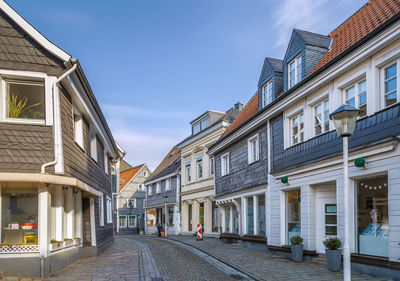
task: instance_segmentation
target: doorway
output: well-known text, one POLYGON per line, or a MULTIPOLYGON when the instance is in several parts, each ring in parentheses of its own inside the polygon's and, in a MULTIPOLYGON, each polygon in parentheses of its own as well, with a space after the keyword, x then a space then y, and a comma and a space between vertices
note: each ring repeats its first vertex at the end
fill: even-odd
POLYGON ((337 209, 336 194, 333 192, 322 192, 318 194, 317 215, 317 249, 318 253, 325 253, 325 247, 323 243, 326 239, 337 236, 337 209))

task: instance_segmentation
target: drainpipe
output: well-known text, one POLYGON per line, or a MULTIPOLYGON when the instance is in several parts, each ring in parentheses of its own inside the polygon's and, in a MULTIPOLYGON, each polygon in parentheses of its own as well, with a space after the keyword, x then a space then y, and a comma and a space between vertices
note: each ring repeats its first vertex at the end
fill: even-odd
POLYGON ((55 159, 53 161, 46 163, 41 166, 41 173, 44 174, 47 167, 56 165, 59 160, 59 152, 62 148, 61 123, 61 119, 59 110, 60 104, 59 92, 55 90, 59 82, 74 71, 76 70, 77 66, 76 59, 71 59, 71 62, 74 62, 73 66, 62 75, 54 82, 52 86, 53 98, 53 127, 54 149, 54 155, 55 159))

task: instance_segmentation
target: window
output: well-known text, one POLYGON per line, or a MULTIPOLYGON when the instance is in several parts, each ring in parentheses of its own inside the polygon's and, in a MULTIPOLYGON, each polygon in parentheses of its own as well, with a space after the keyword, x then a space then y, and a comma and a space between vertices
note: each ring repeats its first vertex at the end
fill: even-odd
POLYGON ((74 106, 73 111, 74 137, 75 142, 83 149, 84 149, 83 138, 83 118, 82 116, 76 108, 74 106))
POLYGON ((189 160, 187 160, 185 164, 186 181, 186 182, 190 182, 191 180, 191 161, 189 160))
POLYGON ((141 191, 145 191, 145 185, 144 184, 140 184, 140 189, 141 191))
POLYGON ((386 68, 385 67, 384 78, 384 99, 385 107, 389 106, 397 102, 397 63, 395 63, 390 66, 386 68))
POLYGON ((258 208, 257 213, 258 217, 257 222, 258 223, 257 228, 258 233, 256 234, 264 236, 266 235, 265 230, 266 230, 265 217, 265 195, 258 195, 257 198, 258 202, 257 206, 258 208))
POLYGON ((229 153, 227 153, 221 156, 221 176, 223 176, 229 174, 229 153))
POLYGON ((359 180, 357 183, 357 215, 356 224, 358 251, 361 254, 388 257, 388 249, 389 245, 388 240, 389 231, 388 212, 388 177, 388 175, 359 180))
POLYGON ((209 170, 210 168, 209 172, 210 176, 214 175, 214 159, 213 157, 209 159, 210 164, 209 165, 209 170))
POLYGON ((171 179, 166 179, 166 190, 170 190, 171 188, 171 179))
POLYGON ((1 238, 1 243, 8 244, 25 244, 29 243, 36 244, 38 243, 38 192, 37 186, 33 188, 31 184, 27 185, 19 183, 8 183, 3 185, 1 191, 1 200, 2 208, 1 225, 2 229, 1 238), (25 223, 30 223, 32 225, 31 229, 24 229, 25 223))
POLYGON ((302 74, 302 59, 301 54, 300 54, 288 64, 288 87, 289 89, 299 82, 300 80, 301 82, 302 74))
POLYGON ((100 226, 104 226, 104 195, 103 195, 99 198, 98 202, 99 200, 99 214, 100 226))
POLYGON ((90 152, 92 159, 96 161, 97 163, 97 143, 96 134, 92 128, 90 128, 90 152))
POLYGON ((146 222, 147 226, 155 226, 156 224, 156 209, 147 209, 146 212, 146 222))
POLYGON ((107 174, 108 176, 109 172, 109 160, 108 155, 106 151, 104 151, 104 166, 105 174, 107 174))
POLYGON ((192 206, 193 206, 192 204, 188 204, 188 231, 192 231, 192 206))
POLYGON ((167 226, 173 227, 171 226, 173 226, 174 212, 174 208, 173 206, 169 206, 167 209, 167 226))
POLYGON ((288 191, 286 194, 286 207, 287 235, 287 239, 286 243, 290 244, 290 241, 291 237, 296 236, 301 236, 301 215, 300 210, 301 212, 300 199, 300 190, 291 190, 293 191, 288 191))
POLYGON ((124 228, 125 226, 126 228, 126 216, 122 215, 120 216, 119 217, 119 226, 124 228))
POLYGON ((134 208, 136 208, 136 198, 132 199, 127 199, 127 207, 131 209, 134 208))
POLYGON ((246 198, 247 204, 247 234, 253 235, 254 233, 254 206, 253 197, 248 197, 246 198))
POLYGON ((207 128, 210 124, 210 118, 208 117, 205 118, 199 121, 192 126, 192 130, 193 134, 199 133, 201 131, 207 128))
POLYGON ((326 100, 322 102, 321 102, 314 107, 314 134, 317 135, 329 131, 329 102, 330 101, 326 100))
POLYGON ((5 81, 6 87, 6 118, 10 119, 25 120, 42 120, 44 124, 45 116, 45 88, 43 83, 37 82, 9 81, 5 81))
POLYGON ((107 223, 112 223, 112 205, 111 198, 107 196, 106 202, 107 214, 107 223))
POLYGON ((264 85, 262 91, 262 106, 264 107, 272 102, 274 99, 272 88, 272 79, 265 84, 264 85))
POLYGON ((229 233, 231 232, 230 225, 231 227, 230 223, 230 219, 231 211, 230 213, 231 207, 232 206, 226 206, 225 209, 225 232, 229 233))
POLYGON ((159 182, 157 183, 156 184, 156 193, 161 193, 161 187, 159 182))
POLYGON ((212 232, 218 232, 218 206, 217 206, 215 201, 212 201, 212 232))
POLYGON ((143 173, 144 177, 147 177, 148 174, 147 171, 144 171, 143 173))
POLYGON ((250 164, 259 160, 259 141, 258 134, 249 139, 248 142, 248 163, 250 164))
POLYGON ((136 216, 131 216, 131 214, 128 218, 128 227, 136 227, 136 216))
POLYGON ((198 155, 196 158, 197 174, 197 178, 200 179, 203 177, 203 168, 202 155, 198 155))
POLYGON ((304 141, 304 130, 303 113, 300 113, 294 117, 290 120, 291 126, 291 139, 292 145, 298 144, 300 142, 304 141))
POLYGON ((148 195, 152 195, 152 185, 148 185, 148 195))
POLYGON ((366 84, 366 80, 364 80, 346 89, 345 94, 345 102, 351 106, 359 108, 360 110, 359 116, 365 116, 367 113, 367 95, 366 84))

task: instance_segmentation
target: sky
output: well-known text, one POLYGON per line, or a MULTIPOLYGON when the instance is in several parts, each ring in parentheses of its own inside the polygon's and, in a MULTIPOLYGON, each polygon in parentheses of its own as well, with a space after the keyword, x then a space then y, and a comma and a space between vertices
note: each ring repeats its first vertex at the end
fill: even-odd
POLYGON ((208 110, 226 111, 238 101, 246 104, 257 90, 257 83, 265 57, 283 58, 293 27, 327 35, 363 5, 366 0, 153 0, 81 1, 83 0, 6 0, 11 6, 52 42, 79 60, 82 66, 116 140, 128 154, 124 158, 132 165, 147 163, 153 171, 171 148, 192 133, 189 122, 208 110))

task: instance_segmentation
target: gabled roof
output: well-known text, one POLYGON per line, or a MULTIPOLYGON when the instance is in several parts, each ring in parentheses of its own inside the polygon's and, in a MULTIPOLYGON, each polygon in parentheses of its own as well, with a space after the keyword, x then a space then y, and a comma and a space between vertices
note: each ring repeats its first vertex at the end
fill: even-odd
POLYGON ((134 167, 129 164, 129 163, 124 160, 121 160, 120 165, 120 173, 134 168, 134 167))
POLYGON ((265 60, 268 61, 273 68, 276 72, 283 72, 283 62, 282 60, 268 57, 266 57, 265 60))
POLYGON ((220 139, 224 138, 241 125, 247 120, 256 114, 257 114, 258 110, 258 97, 259 95, 257 91, 255 94, 244 108, 242 112, 239 115, 228 128, 224 133, 220 139))
POLYGON ((139 165, 123 172, 120 172, 120 182, 119 191, 120 191, 131 181, 146 164, 142 164, 140 165, 139 165))
POLYGON ((174 146, 171 150, 164 158, 154 171, 151 177, 146 180, 146 182, 149 182, 175 172, 179 169, 180 165, 181 154, 180 149, 176 146, 174 146))
POLYGON ((323 35, 311 32, 298 29, 294 29, 294 33, 295 31, 305 42, 308 45, 319 47, 321 47, 327 49, 330 47, 331 41, 332 40, 330 37, 323 35))
POLYGON ((363 39, 370 33, 379 27, 400 12, 400 1, 396 0, 373 0, 369 1, 349 18, 327 36, 334 39, 332 47, 324 56, 311 73, 312 73, 321 68, 343 53, 352 46, 363 39))
POLYGON ((282 60, 268 57, 266 57, 264 61, 264 62, 261 73, 259 78, 258 85, 259 88, 265 83, 267 79, 270 79, 271 75, 274 75, 274 73, 282 73, 283 71, 283 62, 282 60), (273 72, 270 72, 272 68, 273 72))

